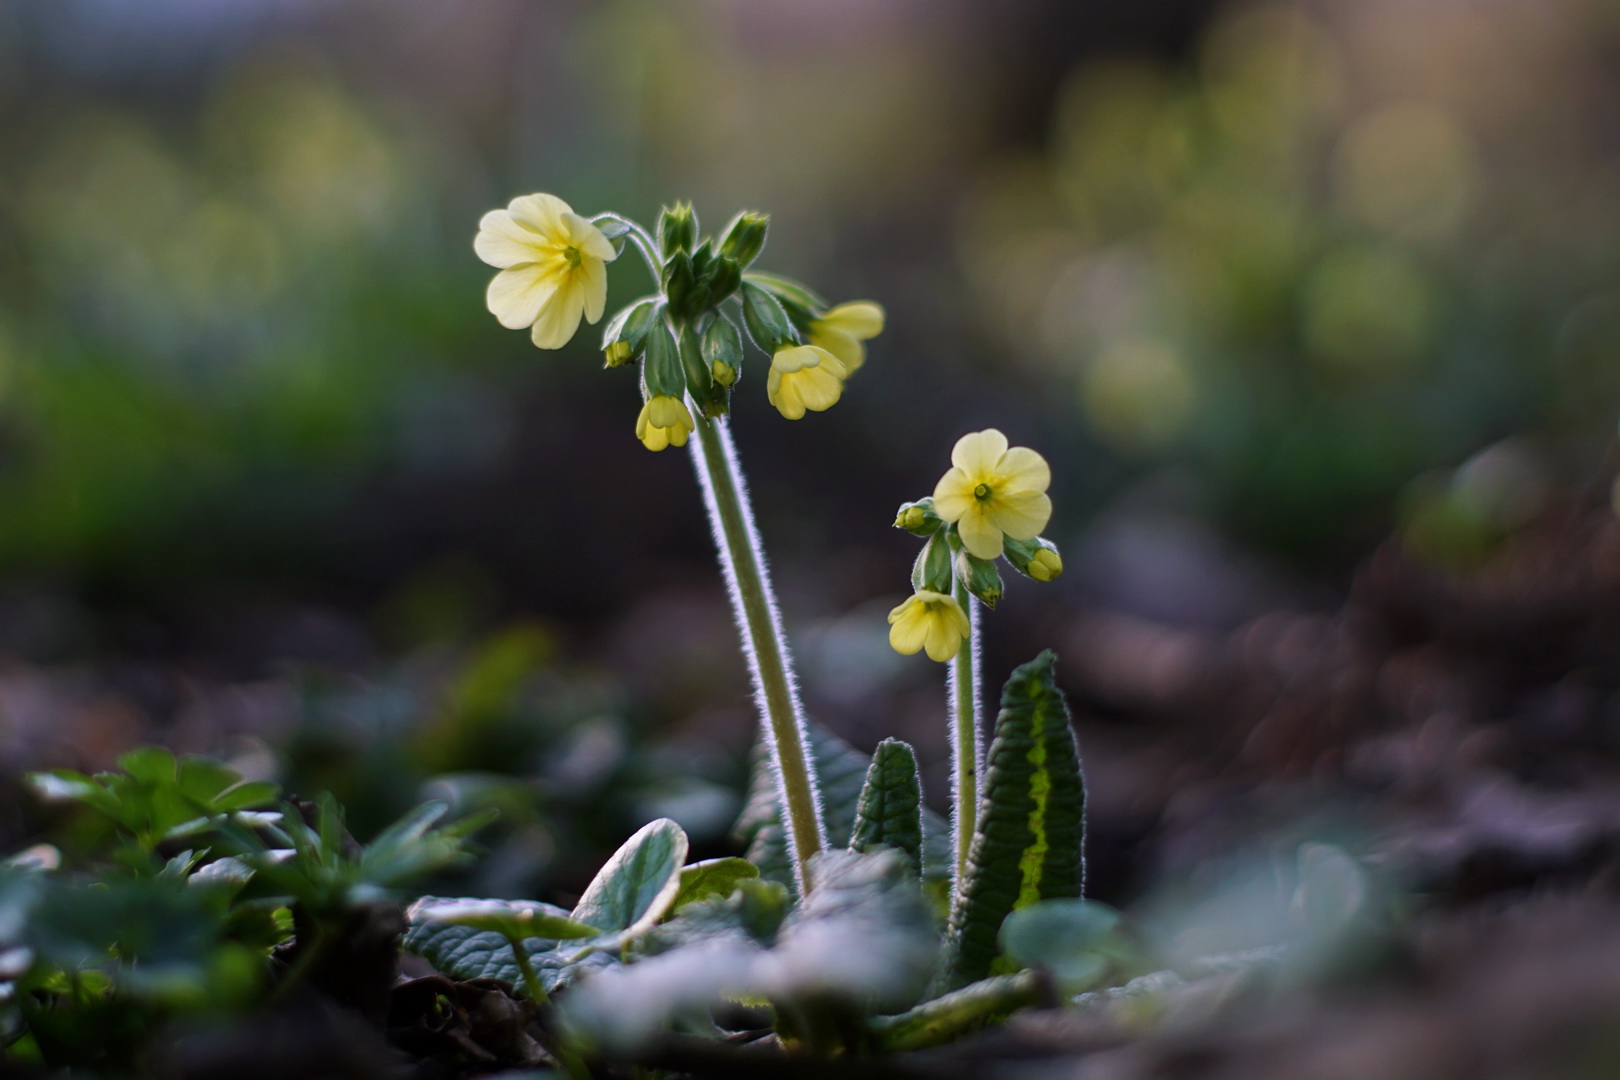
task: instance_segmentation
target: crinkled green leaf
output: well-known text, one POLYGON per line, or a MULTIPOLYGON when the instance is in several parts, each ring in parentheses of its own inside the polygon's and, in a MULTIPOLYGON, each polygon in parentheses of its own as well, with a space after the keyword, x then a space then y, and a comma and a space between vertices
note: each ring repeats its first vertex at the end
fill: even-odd
POLYGON ((971 846, 965 878, 953 904, 948 941, 950 984, 958 986, 987 976, 996 957, 1000 927, 1010 912, 1045 899, 1078 898, 1082 893, 1085 792, 1078 752, 1066 704, 1055 682, 1055 656, 1049 651, 1015 670, 1005 686, 987 768, 978 829, 971 846))
MULTIPOLYGON (((413 919, 402 940, 403 948, 426 959, 435 969, 454 979, 497 978, 516 986, 521 984, 522 977, 507 938, 498 932, 436 921, 413 919)), ((549 993, 571 984, 583 973, 615 965, 618 961, 608 953, 571 943, 536 937, 525 939, 523 945, 545 990, 549 993)), ((412 910, 445 902, 445 898, 423 897, 412 910)))
POLYGON ((920 873, 922 860, 922 835, 920 779, 914 753, 910 745, 900 740, 886 739, 876 747, 860 798, 850 843, 851 850, 866 852, 880 846, 892 847, 906 856, 915 871, 920 873))
MULTIPOLYGON (((848 846, 856 819, 860 797, 872 759, 812 720, 808 726, 808 742, 814 758, 830 846, 848 846)), ((776 781, 762 743, 755 746, 749 797, 732 832, 739 842, 747 844, 747 856, 766 879, 792 885, 794 878, 781 821, 776 781)), ((924 878, 948 878, 950 871, 949 826, 938 814, 924 806, 922 816, 924 878)))
POLYGON ((414 904, 410 910, 411 921, 439 922, 499 933, 509 940, 538 938, 561 941, 592 937, 601 934, 601 929, 573 920, 567 911, 556 906, 534 901, 459 898, 414 904))

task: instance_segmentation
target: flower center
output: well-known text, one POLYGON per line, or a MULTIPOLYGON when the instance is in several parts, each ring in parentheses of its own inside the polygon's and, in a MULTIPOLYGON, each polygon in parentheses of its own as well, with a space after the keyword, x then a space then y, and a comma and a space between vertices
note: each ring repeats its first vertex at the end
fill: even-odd
POLYGON ((976 498, 982 501, 988 500, 992 494, 992 489, 987 483, 980 483, 974 489, 974 494, 976 498))
POLYGON ((563 254, 565 259, 571 268, 576 268, 580 266, 581 262, 581 254, 578 248, 573 246, 569 246, 564 249, 563 254))

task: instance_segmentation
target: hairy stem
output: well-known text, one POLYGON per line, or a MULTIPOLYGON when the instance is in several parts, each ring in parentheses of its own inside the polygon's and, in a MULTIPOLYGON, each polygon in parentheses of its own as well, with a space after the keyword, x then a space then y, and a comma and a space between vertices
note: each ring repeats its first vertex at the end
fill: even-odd
POLYGON ((627 234, 638 249, 647 265, 656 283, 661 281, 662 267, 656 253, 657 247, 647 230, 636 222, 616 213, 606 212, 597 215, 590 220, 595 224, 607 220, 619 222, 629 227, 627 234))
POLYGON ((968 615, 970 630, 969 636, 950 663, 948 671, 947 692, 951 724, 953 835, 954 865, 953 892, 960 889, 965 878, 968 859, 977 824, 980 774, 983 766, 983 742, 980 732, 980 614, 977 602, 960 578, 954 578, 954 597, 968 615))
POLYGON ((512 949, 513 955, 522 977, 526 993, 535 1004, 543 1006, 548 1003, 548 996, 544 990, 537 973, 529 957, 522 938, 508 936, 508 942, 512 949))
POLYGON ((801 896, 808 892, 808 861, 826 842, 814 765, 809 753, 803 712, 763 553, 732 440, 724 420, 706 418, 692 402, 699 450, 693 457, 748 662, 778 788, 789 849, 794 859, 796 885, 801 896))

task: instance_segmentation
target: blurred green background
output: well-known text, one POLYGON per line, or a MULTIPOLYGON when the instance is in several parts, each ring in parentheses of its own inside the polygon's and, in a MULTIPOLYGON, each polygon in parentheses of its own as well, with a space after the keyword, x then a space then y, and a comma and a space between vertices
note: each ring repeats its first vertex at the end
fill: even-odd
MULTIPOLYGON (((897 503, 929 492, 959 434, 994 425, 1050 458, 1066 577, 1050 588, 1016 580, 990 623, 990 681, 1097 611, 1229 629, 1281 602, 1332 603, 1358 560, 1390 533, 1437 567, 1472 566, 1556 498, 1605 499, 1620 390, 1619 9, 1601 1, 1262 4, 728 0, 437 3, 409 0, 0 0, 0 773, 41 766, 97 767, 146 740, 216 753, 298 788, 331 787, 370 828, 426 792, 507 809, 482 888, 533 894, 575 883, 604 848, 657 812, 678 817, 710 854, 724 851, 755 721, 694 483, 681 451, 648 455, 631 435, 639 400, 631 375, 601 371, 593 332, 545 354, 489 317, 471 241, 479 214, 531 190, 652 221, 661 202, 690 197, 711 229, 745 206, 774 215, 764 266, 804 277, 832 299, 874 298, 890 325, 837 408, 790 424, 768 407, 758 371, 744 373, 735 421, 813 712, 863 748, 892 733, 918 743, 931 792, 945 792, 939 668, 888 651, 883 613, 904 594, 914 542, 888 528, 897 503)), ((0 833, 14 841, 38 826, 40 810, 8 787, 0 833)), ((613 301, 643 293, 640 267, 624 259, 610 277, 613 301)))

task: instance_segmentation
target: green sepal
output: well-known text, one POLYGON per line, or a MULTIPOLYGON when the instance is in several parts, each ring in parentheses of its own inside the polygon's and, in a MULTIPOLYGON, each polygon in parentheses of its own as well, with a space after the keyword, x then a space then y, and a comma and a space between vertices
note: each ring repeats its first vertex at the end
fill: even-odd
POLYGON ((793 279, 780 275, 762 272, 751 271, 744 275, 745 281, 769 292, 780 301, 797 320, 807 323, 819 312, 827 309, 829 305, 823 298, 803 284, 793 279))
POLYGON ((762 251, 766 241, 769 219, 768 215, 752 211, 742 211, 735 216, 723 232, 720 244, 720 251, 722 255, 732 260, 742 269, 754 261, 762 251))
POLYGON ((741 294, 745 326, 750 337, 759 348, 768 355, 772 355, 781 346, 799 344, 800 337, 782 305, 775 296, 745 279, 741 287, 741 294))
POLYGON ((663 278, 663 288, 671 312, 677 319, 684 318, 693 313, 692 306, 697 294, 697 282, 690 254, 683 250, 675 252, 665 263, 663 278))
POLYGON ((906 857, 914 871, 920 874, 922 862, 921 782, 913 748, 905 742, 890 738, 882 741, 875 749, 860 797, 850 843, 851 850, 864 853, 880 846, 894 848, 906 857))
POLYGON ((964 548, 957 555, 955 562, 955 573, 972 594, 992 610, 1003 594, 1003 581, 993 561, 979 559, 964 548))
POLYGON ((658 225, 658 236, 662 255, 667 259, 678 251, 689 252, 695 243, 699 228, 697 216, 691 202, 679 201, 673 205, 662 209, 658 225))
POLYGON ((715 382, 697 339, 689 327, 683 326, 680 332, 678 349, 682 367, 690 394, 705 416, 712 418, 726 415, 728 403, 727 389, 715 382))
POLYGON ((915 561, 912 576, 912 582, 915 590, 927 590, 946 595, 952 595, 953 559, 947 533, 942 530, 930 536, 915 561))
POLYGON ((732 295, 741 285, 742 274, 739 265, 729 257, 719 256, 705 269, 701 282, 702 300, 702 309, 706 310, 719 304, 732 295))
POLYGON ((705 332, 701 344, 702 354, 714 381, 728 388, 734 385, 739 377, 743 356, 743 347, 740 332, 730 319, 722 315, 714 319, 705 332))
POLYGON ((958 986, 987 976, 996 957, 998 934, 1005 918, 1013 911, 1041 900, 1080 897, 1084 879, 1083 845, 1086 792, 1066 703, 1054 680, 1055 654, 1049 651, 1016 669, 1004 687, 1001 708, 989 754, 978 829, 973 839, 964 879, 953 904, 947 941, 948 985, 958 986))
POLYGON ((646 347, 643 365, 643 380, 649 396, 669 396, 684 401, 685 386, 681 358, 676 340, 666 320, 658 320, 649 329, 646 339, 646 347))
POLYGON ((1020 574, 1040 582, 1049 582, 1062 573, 1062 559, 1055 544, 1043 537, 1038 537, 1032 540, 1017 540, 1011 537, 1004 537, 1003 553, 1008 561, 1020 574))
POLYGON ((616 342, 622 341, 630 345, 632 358, 641 352, 647 334, 661 308, 661 297, 654 295, 636 300, 618 312, 603 330, 602 346, 604 350, 616 342))

